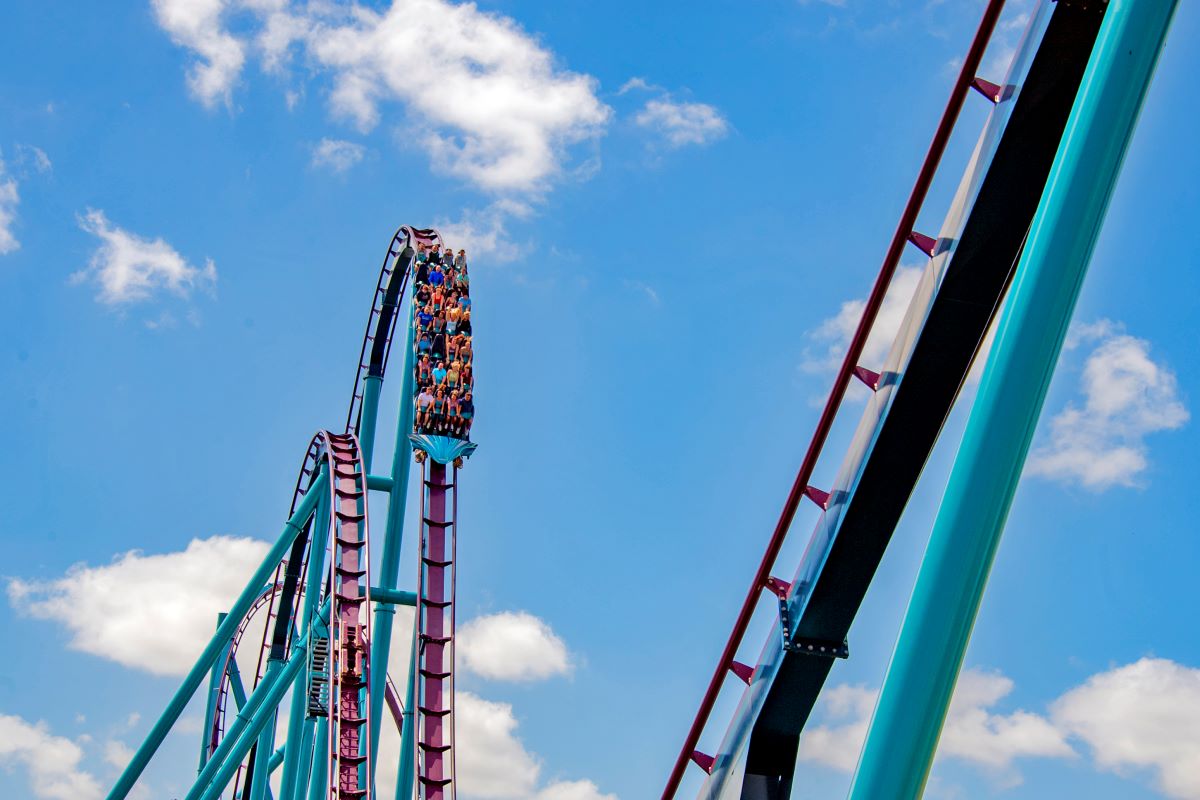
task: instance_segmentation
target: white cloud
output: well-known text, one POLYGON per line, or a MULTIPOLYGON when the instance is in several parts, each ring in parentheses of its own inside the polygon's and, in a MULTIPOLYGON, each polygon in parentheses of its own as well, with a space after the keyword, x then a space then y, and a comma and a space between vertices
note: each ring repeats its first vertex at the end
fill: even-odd
POLYGON ((543 620, 525 612, 503 612, 476 618, 461 627, 456 644, 463 668, 483 677, 495 680, 514 681, 534 681, 571 673, 570 655, 565 644, 543 620))
POLYGON ((233 4, 225 0, 153 0, 154 12, 159 25, 168 33, 174 42, 195 52, 199 60, 189 68, 188 83, 192 94, 207 107, 213 107, 219 100, 230 106, 232 99, 232 89, 245 63, 245 44, 223 29, 221 16, 233 4))
POLYGON ((459 788, 463 795, 482 798, 526 798, 532 796, 541 770, 538 760, 527 751, 515 734, 518 724, 510 704, 485 700, 469 692, 458 691, 455 699, 456 723, 455 739, 460 751, 456 759, 459 788))
POLYGON ((348 141, 323 138, 312 150, 312 163, 314 167, 327 167, 338 173, 343 173, 363 160, 366 150, 363 145, 348 141))
POLYGON ((18 185, 15 179, 9 175, 1 152, 0 154, 0 255, 6 254, 19 249, 20 245, 12 230, 16 217, 19 201, 18 185))
POLYGON ((446 243, 454 249, 465 249, 471 266, 481 261, 504 263, 514 261, 522 254, 523 248, 510 239, 507 229, 507 221, 511 218, 526 218, 533 212, 528 205, 512 200, 498 200, 479 210, 466 209, 457 220, 439 219, 435 225, 446 243))
POLYGON ((820 700, 820 712, 829 723, 817 726, 809 726, 802 735, 798 756, 801 761, 821 764, 845 772, 851 772, 854 768, 865 739, 870 718, 879 692, 861 686, 839 685, 824 692, 820 700))
POLYGON ((31 724, 20 717, 0 714, 0 765, 7 767, 20 766, 24 767, 31 796, 51 800, 98 800, 103 794, 98 781, 90 774, 80 769, 83 751, 76 743, 68 739, 52 735, 44 723, 31 724))
POLYGON ((35 145, 21 144, 16 144, 16 159, 17 163, 37 173, 46 173, 52 171, 52 163, 45 151, 35 145))
MULTIPOLYGON (((921 279, 923 267, 901 266, 896 270, 859 360, 859 365, 877 370, 882 366, 906 316, 910 304, 921 279)), ((808 335, 811 346, 805 348, 801 366, 807 373, 830 373, 839 367, 864 311, 865 299, 854 299, 843 303, 836 315, 824 321, 808 335)))
POLYGON ((1146 437, 1155 432, 1178 429, 1188 421, 1189 414, 1180 397, 1176 377, 1164 364, 1151 360, 1149 342, 1126 334, 1122 326, 1103 319, 1097 324, 1075 327, 1067 339, 1068 351, 1088 342, 1096 345, 1086 360, 1081 378, 1082 404, 1070 403, 1050 421, 1049 440, 1033 450, 1027 466, 1027 473, 1078 485, 1097 492, 1116 486, 1134 487, 1149 464, 1146 437))
POLYGON ((635 123, 641 127, 655 131, 665 139, 669 146, 676 148, 691 144, 706 145, 727 135, 729 127, 728 122, 716 107, 704 103, 675 101, 668 94, 648 101, 634 118, 635 123))
POLYGON ((613 794, 605 794, 601 792, 596 784, 588 780, 578 781, 561 781, 550 785, 538 792, 535 796, 535 800, 617 800, 617 796, 613 794))
POLYGON ((1165 659, 1143 658, 1137 662, 1093 676, 1082 685, 1066 693, 1052 705, 1053 718, 1059 726, 1088 744, 1098 767, 1121 774, 1147 769, 1153 776, 1156 787, 1167 796, 1184 800, 1200 800, 1200 736, 1196 722, 1200 715, 1200 669, 1190 668, 1165 659))
POLYGON ((652 305, 657 306, 661 306, 661 299, 656 289, 645 282, 626 279, 623 286, 633 291, 643 294, 652 305))
POLYGON ((136 550, 125 553, 108 565, 93 567, 81 564, 72 567, 62 578, 48 581, 9 580, 8 598, 13 606, 38 618, 58 621, 71 632, 70 647, 158 675, 184 675, 214 631, 217 614, 228 609, 269 547, 259 540, 218 536, 192 540, 184 551, 150 556, 136 550))
POLYGON ((123 770, 130 762, 134 754, 134 750, 122 741, 118 740, 109 740, 105 743, 104 752, 105 761, 118 770, 123 770))
POLYGON ((176 43, 191 50, 200 58, 188 77, 193 93, 207 105, 230 99, 248 52, 261 55, 265 69, 278 71, 295 44, 333 81, 329 101, 332 112, 368 132, 380 122, 385 104, 395 101, 424 132, 417 140, 438 168, 492 192, 539 192, 560 172, 566 147, 601 135, 611 112, 596 96, 596 79, 560 68, 552 54, 509 17, 480 10, 474 3, 457 4, 441 0, 396 0, 382 12, 358 4, 348 7, 329 4, 294 5, 284 0, 154 0, 159 22, 176 43), (234 13, 240 13, 239 35, 232 34, 226 24, 234 13))
POLYGON ((968 669, 960 675, 948 713, 938 751, 939 755, 962 758, 988 768, 1008 785, 1020 783, 1020 776, 1011 770, 1012 762, 1021 757, 1069 758, 1075 755, 1062 732, 1043 716, 1020 710, 1007 715, 992 714, 987 710, 1011 693, 1014 685, 1012 680, 1000 674, 968 669))
POLYGON ((90 259, 89 267, 70 276, 73 284, 92 279, 100 285, 99 301, 112 306, 146 300, 160 287, 185 298, 197 286, 213 287, 217 278, 215 264, 209 258, 202 269, 192 266, 169 244, 161 238, 149 240, 111 224, 102 210, 89 209, 78 221, 82 229, 100 239, 100 244, 90 259))
MULTIPOLYGON (((1013 690, 1012 681, 1002 675, 970 669, 960 675, 939 744, 938 755, 962 759, 983 767, 1010 786, 1021 781, 1013 766, 1016 759, 1025 757, 1066 758, 1074 755, 1063 734, 1043 716, 1019 710, 1007 715, 993 713, 988 710, 1013 690)), ((799 759, 821 764, 846 772, 854 769, 863 744, 878 692, 861 686, 840 685, 831 689, 821 698, 820 711, 826 723, 808 728, 801 738, 799 759)))

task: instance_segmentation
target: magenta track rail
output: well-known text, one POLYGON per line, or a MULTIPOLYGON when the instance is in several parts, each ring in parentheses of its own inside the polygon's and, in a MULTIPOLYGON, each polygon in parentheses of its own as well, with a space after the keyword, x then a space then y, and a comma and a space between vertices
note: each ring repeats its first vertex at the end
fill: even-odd
POLYGON ((453 480, 447 482, 447 465, 426 457, 423 462, 422 524, 420 550, 421 562, 416 615, 417 623, 417 727, 416 731, 418 800, 441 800, 454 797, 454 727, 453 706, 454 690, 455 568, 457 501, 457 467, 452 467, 453 480))
POLYGON ((976 74, 1004 4, 1004 0, 989 0, 935 132, 858 324, 784 506, 695 716, 673 766, 662 794, 663 800, 674 798, 689 761, 701 762, 709 758, 695 750, 726 677, 735 667, 735 657, 763 591, 773 591, 782 583, 770 575, 823 449, 851 379, 859 368, 858 362, 906 244, 911 242, 920 246, 927 239, 913 229, 966 97, 976 80, 976 74))
POLYGON ((330 749, 330 800, 357 800, 368 795, 370 741, 368 689, 369 680, 366 644, 370 638, 369 554, 366 473, 357 437, 352 434, 334 435, 327 432, 319 435, 327 445, 331 518, 329 581, 331 606, 329 639, 331 644, 330 749))

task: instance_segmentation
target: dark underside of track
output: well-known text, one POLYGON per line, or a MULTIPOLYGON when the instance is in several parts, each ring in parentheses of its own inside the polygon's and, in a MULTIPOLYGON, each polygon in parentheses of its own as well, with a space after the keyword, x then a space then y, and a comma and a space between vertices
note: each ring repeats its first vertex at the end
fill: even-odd
MULTIPOLYGON (((1099 28, 1103 5, 1065 1, 1057 3, 958 241, 954 243, 946 271, 886 413, 866 454, 857 483, 837 516, 831 549, 804 602, 793 602, 792 642, 800 639, 843 643, 901 516, 1007 288, 1043 189, 1099 28)), ((785 652, 751 731, 741 796, 758 800, 781 800, 790 797, 799 737, 831 669, 834 659, 790 650, 785 652)), ((709 786, 703 797, 727 796, 719 786, 709 786)))

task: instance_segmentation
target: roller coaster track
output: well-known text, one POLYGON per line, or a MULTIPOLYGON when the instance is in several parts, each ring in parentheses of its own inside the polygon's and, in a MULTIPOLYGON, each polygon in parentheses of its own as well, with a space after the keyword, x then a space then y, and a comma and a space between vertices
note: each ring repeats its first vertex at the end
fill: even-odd
POLYGON ((707 774, 701 798, 731 797, 729 784, 738 762, 744 769, 741 798, 780 798, 789 796, 800 732, 835 660, 848 656, 845 638, 899 518, 1005 293, 1046 181, 1104 12, 1104 5, 1077 0, 1041 1, 1013 65, 1020 73, 1000 87, 976 75, 1004 1, 989 0, 954 86, 784 506, 661 795, 674 798, 690 762, 707 774), (967 95, 973 88, 996 105, 940 237, 935 238, 916 231, 917 218, 967 95), (903 334, 881 373, 868 368, 859 361, 901 256, 907 244, 913 244, 930 259, 903 334), (852 379, 858 379, 875 393, 833 486, 817 489, 810 482, 852 379), (805 497, 821 508, 821 517, 792 582, 774 576, 777 558, 799 507, 805 497), (716 756, 697 749, 720 692, 731 673, 745 685, 739 706, 716 756), (757 665, 738 662, 738 651, 764 592, 779 606, 779 629, 768 640, 757 665))
MULTIPOLYGON (((402 226, 393 234, 382 263, 361 346, 343 438, 323 431, 310 442, 297 477, 288 515, 293 514, 314 480, 330 448, 344 454, 346 437, 351 437, 357 453, 366 378, 384 378, 400 308, 408 283, 416 243, 442 243, 436 230, 402 226)), ((303 579, 312 545, 312 521, 276 568, 275 577, 238 626, 221 669, 217 708, 208 737, 208 755, 214 753, 224 733, 231 678, 235 671, 238 648, 252 617, 267 607, 267 619, 259 649, 253 684, 257 688, 271 659, 285 660, 293 643, 304 590, 303 579)), ((334 722, 345 741, 335 746, 333 772, 343 793, 334 797, 359 797, 347 786, 360 785, 350 779, 351 766, 358 770, 361 756, 351 754, 363 723, 356 722, 359 709, 359 694, 365 704, 369 681, 333 700, 334 722)), ((332 612, 329 625, 352 631, 356 644, 332 649, 334 664, 367 664, 362 654, 370 635, 368 624, 353 625, 332 612)), ((243 796, 250 784, 258 755, 256 746, 234 778, 232 797, 243 796)), ((385 691, 389 709, 400 726, 400 702, 389 678, 385 691)), ((351 562, 355 561, 354 547, 334 537, 329 546, 341 557, 348 555, 351 562)), ((330 585, 336 586, 353 577, 352 588, 359 586, 358 578, 331 566, 330 585)), ((331 673, 335 695, 343 679, 356 680, 362 675, 331 673)), ((340 515, 331 521, 336 529, 347 521, 340 515)), ((330 463, 331 484, 338 482, 330 463)), ((365 509, 365 476, 362 501, 365 509)), ((363 590, 370 580, 362 580, 363 590)), ((361 752, 371 752, 368 744, 361 752)), ((336 601, 338 591, 330 593, 336 601)))
POLYGON ((453 478, 447 482, 447 466, 430 458, 423 458, 420 563, 417 605, 417 697, 418 800, 442 800, 455 797, 454 772, 454 649, 456 572, 457 466, 450 467, 453 478))

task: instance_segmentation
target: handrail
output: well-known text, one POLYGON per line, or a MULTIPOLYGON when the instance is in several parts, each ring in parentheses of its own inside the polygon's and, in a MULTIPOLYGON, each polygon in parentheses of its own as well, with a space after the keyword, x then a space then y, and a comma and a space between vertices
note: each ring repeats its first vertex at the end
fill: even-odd
POLYGON ((1004 4, 1004 0, 989 0, 933 137, 860 319, 782 511, 703 698, 664 788, 661 800, 672 800, 695 749, 756 608, 760 594, 768 585, 770 574, 831 429, 904 249, 914 231, 916 220, 981 61, 1004 4))

